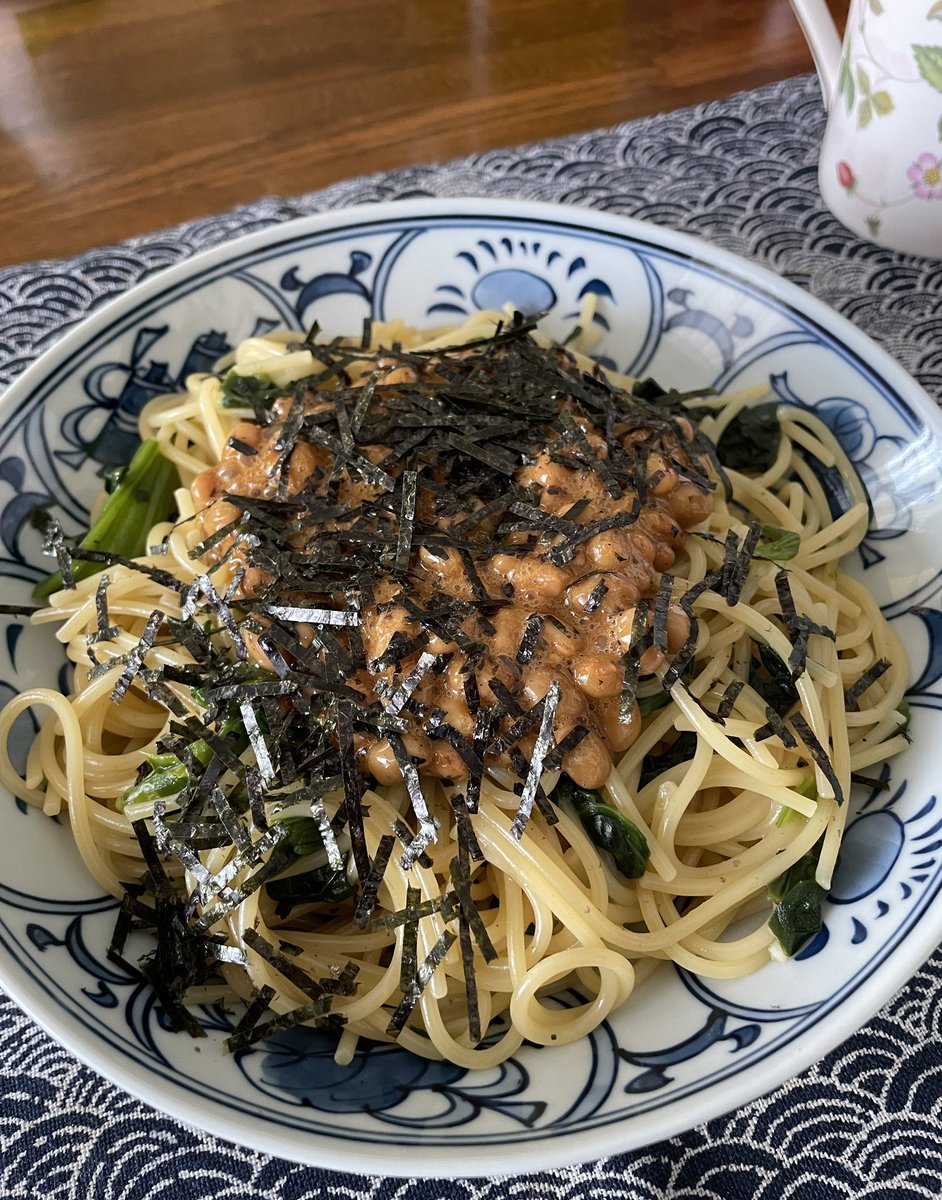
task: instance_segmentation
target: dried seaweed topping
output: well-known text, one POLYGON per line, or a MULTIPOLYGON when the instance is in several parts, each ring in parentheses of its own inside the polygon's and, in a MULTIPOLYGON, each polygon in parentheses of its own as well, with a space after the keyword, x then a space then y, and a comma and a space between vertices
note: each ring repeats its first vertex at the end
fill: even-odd
MULTIPOLYGON (((439 836, 419 776, 423 761, 409 753, 413 731, 449 743, 468 775, 445 785, 458 841, 451 886, 436 911, 457 923, 472 1039, 481 1035, 474 979, 474 943, 491 956, 485 921, 471 898, 471 872, 482 856, 472 826, 485 770, 498 759, 516 772, 519 802, 511 828, 521 836, 536 804, 549 822, 558 818, 540 782, 545 770, 556 770, 589 732, 580 724, 556 740, 561 691, 558 681, 531 707, 521 684, 557 618, 532 611, 516 647, 498 660, 490 651, 502 605, 517 604, 513 584, 494 585, 489 560, 499 554, 565 564, 593 537, 636 524, 657 478, 648 478, 651 456, 707 492, 713 485, 682 429, 679 396, 631 397, 578 367, 566 352, 536 345, 524 320, 514 320, 493 337, 455 353, 384 350, 354 384, 368 351, 337 340, 316 347, 321 375, 280 390, 230 373, 222 385, 229 401, 250 405, 265 428, 272 477, 264 495, 224 494, 238 516, 206 537, 198 550, 214 564, 189 584, 141 565, 180 595, 182 614, 161 627, 195 659, 193 667, 148 667, 160 626, 116 664, 127 686, 142 687, 174 714, 158 752, 169 757, 161 787, 173 787, 173 805, 158 812, 151 885, 179 895, 192 936, 204 935, 251 892, 265 886, 269 898, 307 886, 285 809, 305 808, 329 865, 311 870, 347 876, 346 838, 355 882, 346 917, 364 928, 372 918, 396 837, 402 843, 401 868, 432 865, 425 849, 439 836), (371 858, 366 845, 364 793, 370 784, 368 746, 385 738, 409 794, 409 806, 371 858), (594 489, 620 501, 611 516, 586 498, 548 506, 540 487, 514 477, 543 456, 597 482, 594 489), (436 705, 434 680, 450 670, 474 723, 471 731, 436 705), (191 895, 158 871, 161 852, 186 867, 191 895), (376 646, 374 622, 393 607, 403 614, 402 627, 376 646), (447 564, 459 594, 435 586, 425 564, 447 564), (199 689, 201 717, 186 716, 177 697, 185 687, 199 689), (199 857, 209 847, 229 850, 225 867, 210 873, 199 857), (215 565, 227 561, 231 583, 223 589, 215 565), (301 461, 317 464, 298 480, 301 461)), ((665 651, 673 581, 665 575, 656 595, 640 601, 625 669, 624 707, 632 710, 642 654, 652 644, 665 651)), ((389 1028, 402 1028, 454 932, 419 967, 413 937, 426 909, 407 902, 404 911, 403 999, 389 1028)), ((305 981, 311 1004, 261 1025, 263 1010, 234 1039, 238 1047, 299 1021, 332 1024, 323 981, 305 981)), ((289 978, 289 949, 250 945, 289 978)), ((587 610, 599 608, 610 587, 598 571, 587 610)), ((228 950, 218 940, 202 957, 208 969, 228 950)), ((97 627, 110 630, 103 591, 97 627)), ((727 584, 746 557, 737 545, 727 584)), ((88 560, 107 564, 120 558, 92 551, 88 560)), ((681 655, 694 652, 696 621, 681 655)), ((236 439, 231 446, 241 455, 252 448, 236 439)))
POLYGON ((797 744, 796 739, 774 707, 767 705, 765 711, 767 722, 764 726, 757 728, 755 736, 756 741, 762 741, 772 736, 778 736, 785 747, 792 750, 797 744))
POLYGON ((456 939, 456 935, 447 929, 441 935, 415 974, 412 986, 404 995, 402 1000, 397 1007, 386 1029, 388 1036, 397 1036, 405 1026, 421 996, 436 970, 446 956, 451 946, 456 939))
MULTIPOLYGON (((404 995, 411 995, 414 989, 417 969, 418 943, 418 928, 419 916, 407 918, 403 923, 402 946, 400 960, 400 992, 404 995)), ((416 910, 421 900, 421 890, 411 885, 407 885, 405 909, 410 913, 416 910)))
POLYGON ((471 872, 465 857, 459 853, 450 863, 451 882, 462 914, 469 926, 486 962, 493 961, 497 956, 497 952, 492 943, 480 913, 471 896, 471 872))
POLYGON ((353 918, 353 923, 362 929, 368 925, 377 900, 377 895, 396 840, 392 835, 387 834, 382 836, 368 874, 361 882, 359 897, 353 918))
POLYGON ((885 658, 880 658, 844 692, 844 703, 846 711, 853 711, 857 706, 858 702, 873 683, 882 677, 890 669, 891 663, 885 658))
POLYGON ((810 725, 801 713, 796 712, 790 718, 792 726, 799 739, 807 749, 813 761, 831 785, 838 805, 843 804, 844 800, 843 790, 832 764, 830 757, 814 733, 810 725))
POLYGON ((594 586, 589 596, 585 605, 584 610, 588 615, 596 610, 609 590, 609 587, 605 580, 604 576, 600 576, 597 582, 594 586))
POLYGON ((717 709, 717 715, 721 720, 726 720, 732 713, 739 695, 745 685, 745 681, 738 679, 734 679, 727 686, 724 691, 717 709))
POLYGON ((674 582, 674 577, 665 571, 661 577, 655 599, 653 627, 653 646, 665 653, 668 649, 668 617, 674 582))
POLYGON ((560 699, 561 691, 559 681, 554 679, 551 684, 543 701, 540 725, 520 801, 511 829, 513 836, 520 840, 530 816, 542 775, 544 759, 550 748, 553 741, 553 726, 560 699))
POLYGON ((279 949, 266 940, 254 928, 248 928, 243 931, 243 939, 248 946, 263 958, 280 974, 302 992, 314 1000, 322 997, 326 994, 324 987, 299 968, 279 949))
POLYGON ((836 637, 834 631, 797 612, 787 573, 784 569, 780 569, 775 575, 775 583, 786 631, 793 648, 788 663, 793 678, 797 679, 805 670, 809 637, 814 634, 826 637, 834 641, 836 637))
POLYGON ((462 914, 459 918, 459 940, 466 997, 469 1037, 472 1043, 478 1043, 483 1038, 474 964, 474 950, 470 925, 462 914))

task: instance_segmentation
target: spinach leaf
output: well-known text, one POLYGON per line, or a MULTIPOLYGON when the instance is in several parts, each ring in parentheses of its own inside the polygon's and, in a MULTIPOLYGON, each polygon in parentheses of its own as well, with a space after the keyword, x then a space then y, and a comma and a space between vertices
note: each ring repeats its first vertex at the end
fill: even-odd
POLYGON ((222 381, 222 406, 228 408, 235 407, 270 408, 275 399, 286 391, 270 381, 256 376, 239 374, 234 370, 229 370, 222 381))
POLYGON ((631 387, 632 395, 649 403, 656 403, 671 407, 677 407, 687 400, 706 396, 715 395, 715 389, 708 387, 681 392, 674 388, 664 389, 652 376, 642 380, 636 380, 631 387))
POLYGON ((599 849, 610 854, 618 871, 627 878, 639 878, 644 874, 649 855, 648 843, 643 833, 619 811, 603 802, 599 793, 593 790, 578 787, 567 777, 563 777, 556 788, 562 797, 571 801, 583 827, 594 845, 599 849))
POLYGON ((761 529, 761 539, 753 554, 753 558, 780 562, 794 558, 800 550, 800 538, 797 533, 769 525, 763 525, 761 529))
POLYGON ((660 754, 648 754, 643 761, 639 782, 639 788, 643 788, 653 779, 665 771, 683 762, 691 760, 694 756, 697 746, 697 735, 691 730, 679 734, 669 748, 660 754))
MULTIPOLYGON (((278 916, 285 916, 294 905, 302 903, 339 903, 353 895, 354 889, 347 879, 346 866, 337 869, 328 864, 282 878, 270 879, 265 886, 269 897, 278 902, 278 916)), ((296 862, 325 849, 316 821, 311 818, 291 817, 277 824, 288 830, 280 846, 291 855, 289 862, 296 862)))
POLYGON ((775 461, 781 441, 781 430, 777 416, 778 402, 771 402, 756 406, 744 408, 724 431, 717 445, 717 453, 722 464, 730 469, 762 471, 767 470, 775 461))
POLYGON ((270 880, 265 886, 269 897, 278 902, 278 915, 284 915, 295 905, 302 903, 337 904, 353 896, 354 889, 348 881, 345 869, 336 869, 328 865, 281 879, 270 880))
POLYGON ((814 847, 767 887, 767 893, 775 906, 768 925, 787 956, 793 956, 807 940, 818 932, 822 925, 821 906, 827 894, 814 878, 823 842, 823 836, 814 847))

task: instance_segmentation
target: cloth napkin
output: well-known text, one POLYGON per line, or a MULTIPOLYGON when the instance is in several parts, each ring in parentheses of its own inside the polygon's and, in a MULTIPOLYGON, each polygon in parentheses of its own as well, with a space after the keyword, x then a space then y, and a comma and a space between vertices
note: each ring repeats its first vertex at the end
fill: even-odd
MULTIPOLYGON (((353 1200, 806 1200, 861 1197, 885 1200, 936 1200, 942 1193, 942 954, 937 954, 878 1016, 817 1065, 760 1101, 663 1143, 591 1164, 541 1174, 538 1152, 520 1162, 525 1175, 477 1180, 419 1181, 345 1175, 297 1166, 194 1132, 118 1091, 61 1049, 0 994, 0 1196, 68 1200, 304 1200, 332 1196, 353 1200)), ((942 265, 869 246, 841 227, 822 205, 815 177, 824 116, 816 79, 807 76, 703 105, 599 131, 354 179, 292 200, 272 198, 67 260, 0 269, 0 386, 10 381, 67 328, 108 299, 155 271, 237 235, 303 214, 367 202, 419 196, 504 196, 563 202, 627 214, 691 233, 766 265, 842 312, 885 347, 938 400, 942 401, 942 265)))

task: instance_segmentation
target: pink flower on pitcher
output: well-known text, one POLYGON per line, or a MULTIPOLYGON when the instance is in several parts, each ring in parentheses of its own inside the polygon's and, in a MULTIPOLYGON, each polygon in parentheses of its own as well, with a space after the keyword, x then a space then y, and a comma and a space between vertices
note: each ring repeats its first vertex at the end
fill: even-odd
POLYGON ((836 168, 839 183, 843 187, 850 193, 854 192, 856 185, 856 178, 849 164, 845 161, 839 161, 836 168))
POLYGON ((926 199, 942 199, 942 161, 930 153, 922 153, 906 172, 907 177, 911 183, 916 197, 926 199))

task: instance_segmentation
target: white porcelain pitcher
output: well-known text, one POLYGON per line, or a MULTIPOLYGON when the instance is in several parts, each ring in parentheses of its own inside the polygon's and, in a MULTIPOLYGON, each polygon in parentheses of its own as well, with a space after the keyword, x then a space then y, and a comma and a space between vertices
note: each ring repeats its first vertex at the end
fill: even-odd
POLYGON ((942 257, 942 0, 852 0, 842 44, 824 0, 790 0, 813 53, 829 115, 819 162, 819 178, 822 197, 833 214, 860 237, 893 249, 931 257, 942 257))

